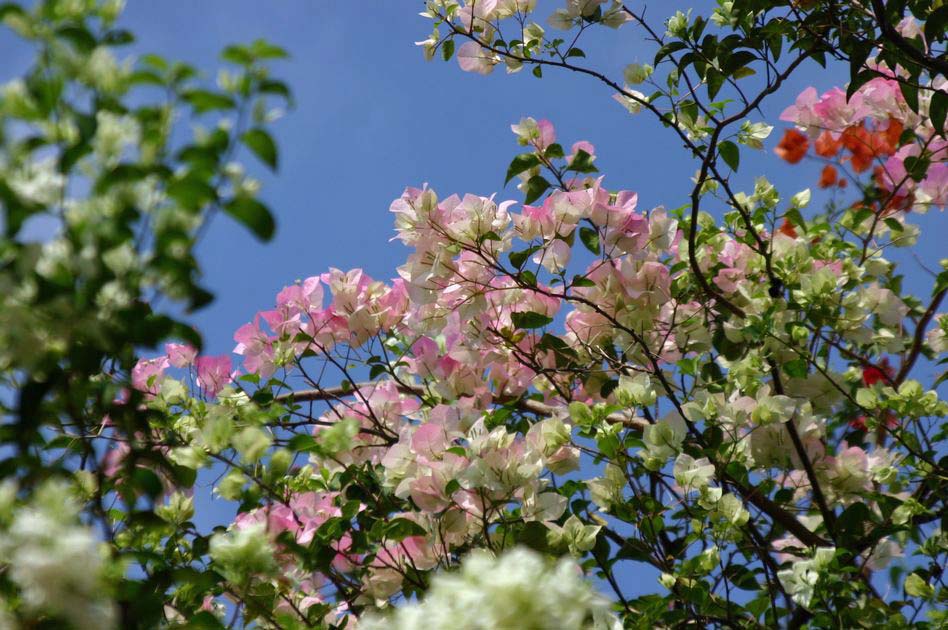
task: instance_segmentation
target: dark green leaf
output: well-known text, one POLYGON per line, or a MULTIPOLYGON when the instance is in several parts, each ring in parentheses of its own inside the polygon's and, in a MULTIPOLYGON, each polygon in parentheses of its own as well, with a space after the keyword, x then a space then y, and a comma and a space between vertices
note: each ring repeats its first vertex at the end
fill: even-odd
POLYGON ((791 377, 800 378, 805 378, 807 374, 807 364, 806 360, 799 358, 784 363, 782 367, 784 372, 791 377))
POLYGON ((241 196, 231 199, 224 207, 225 212, 246 226, 256 236, 261 240, 266 241, 271 239, 275 230, 274 218, 268 208, 258 200, 248 196, 241 196))
POLYGON ((904 81, 900 81, 899 86, 902 94, 907 104, 913 112, 918 113, 918 88, 904 81))
POLYGON ((940 41, 948 31, 948 3, 935 9, 925 19, 924 29, 925 39, 929 42, 940 41))
POLYGON ((277 95, 283 97, 291 106, 293 101, 291 92, 287 84, 282 81, 276 80, 268 79, 260 82, 258 86, 258 90, 260 93, 277 95))
POLYGON ((713 68, 709 68, 706 76, 709 98, 713 100, 717 95, 723 85, 725 79, 725 75, 713 68))
POLYGON ((250 65, 253 61, 253 57, 244 45, 232 45, 226 47, 221 53, 221 59, 238 65, 250 65))
POLYGON ((739 166, 740 158, 740 152, 738 146, 734 143, 730 141, 723 141, 718 146, 718 150, 721 156, 727 164, 732 170, 737 171, 739 166))
POLYGON ((267 41, 263 39, 256 39, 247 48, 256 59, 285 59, 289 57, 288 52, 283 48, 267 41))
POLYGON ((580 149, 577 152, 575 157, 569 162, 568 170, 583 173, 588 173, 597 172, 598 170, 593 164, 593 159, 591 155, 585 151, 580 149))
POLYGON ((539 175, 537 175, 530 178, 527 183, 527 188, 524 204, 531 204, 541 197, 551 185, 545 178, 539 175))
POLYGON ((132 473, 132 482, 135 487, 150 497, 156 497, 162 492, 163 488, 161 481, 155 472, 146 468, 136 467, 132 473))
POLYGON ((925 157, 910 156, 905 158, 904 165, 909 175, 916 181, 922 181, 925 177, 931 161, 925 157))
POLYGON ((544 152, 544 156, 549 159, 559 158, 563 158, 565 154, 561 145, 557 143, 553 143, 548 146, 544 152))
POLYGON ((579 236, 580 240, 589 251, 595 255, 599 255, 600 243, 599 235, 598 231, 592 228, 583 226, 579 229, 579 236))
POLYGON ((186 209, 197 210, 217 198, 217 192, 205 179, 195 176, 186 176, 179 179, 175 179, 168 183, 166 193, 181 206, 186 209))
POLYGON ((725 573, 731 582, 738 588, 742 590, 751 591, 759 590, 760 586, 753 572, 748 568, 738 564, 729 564, 725 573))
POLYGON ((312 452, 319 451, 320 448, 314 436, 303 434, 292 437, 287 444, 288 449, 294 452, 312 452))
POLYGON ((276 145, 269 133, 260 128, 255 128, 247 131, 241 137, 242 142, 262 161, 269 166, 272 170, 276 170, 278 166, 278 154, 276 145))
POLYGON ((122 46, 134 43, 135 39, 134 35, 130 31, 122 29, 118 29, 107 32, 102 39, 102 43, 111 46, 122 46))
POLYGON ((404 518, 395 518, 386 525, 384 535, 386 539, 391 540, 399 541, 411 536, 422 536, 427 534, 426 530, 416 523, 404 518))
POLYGON ((541 246, 533 246, 525 250, 517 252, 511 252, 509 255, 510 262, 518 270, 522 268, 528 258, 539 250, 541 246))
POLYGON ((519 329, 534 329, 543 327, 549 325, 554 319, 543 314, 532 312, 515 312, 511 314, 512 323, 519 329))
POLYGON ((540 164, 540 159, 535 153, 523 153, 515 157, 510 164, 508 168, 505 180, 505 186, 512 179, 521 173, 530 169, 540 164))
POLYGON ((235 108, 235 101, 229 96, 224 94, 202 89, 194 89, 186 91, 182 94, 182 98, 193 107, 197 113, 203 113, 216 110, 226 110, 235 108))
POLYGON ((79 50, 85 53, 89 53, 96 47, 97 43, 96 38, 85 27, 76 25, 67 25, 57 29, 55 34, 63 39, 69 41, 79 50))
POLYGON ((934 90, 930 102, 929 115, 933 126, 936 132, 945 136, 945 129, 946 115, 948 115, 948 93, 941 90, 934 90))

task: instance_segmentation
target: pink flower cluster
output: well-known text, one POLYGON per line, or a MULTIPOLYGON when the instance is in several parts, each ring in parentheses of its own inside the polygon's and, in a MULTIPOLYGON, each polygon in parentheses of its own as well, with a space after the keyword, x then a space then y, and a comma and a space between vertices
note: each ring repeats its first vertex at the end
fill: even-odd
POLYGON ((185 344, 170 343, 165 345, 165 354, 152 358, 139 360, 133 368, 131 374, 131 380, 133 388, 151 397, 155 396, 159 393, 161 384, 169 368, 192 369, 196 371, 197 384, 210 396, 215 396, 236 377, 236 373, 232 369, 232 361, 230 355, 210 356, 198 356, 197 349, 185 344))
POLYGON ((398 322, 408 305, 408 297, 403 283, 398 279, 389 287, 373 280, 360 269, 347 272, 332 269, 320 276, 308 278, 300 284, 286 287, 277 295, 276 308, 258 313, 253 322, 240 327, 234 335, 237 345, 233 351, 243 356, 245 369, 264 378, 271 377, 278 365, 310 348, 317 352, 325 353, 339 343, 346 343, 356 348, 376 334, 389 331, 398 322), (330 305, 324 308, 324 285, 329 287, 332 297, 330 305))
MULTIPOLYGON (((834 88, 819 97, 815 88, 807 88, 797 97, 796 102, 781 114, 780 119, 793 123, 807 132, 810 138, 816 138, 816 153, 823 157, 835 157, 842 146, 851 153, 850 161, 855 171, 860 172, 876 162, 875 178, 878 185, 898 203, 890 203, 886 210, 896 207, 924 210, 932 206, 945 207, 948 203, 948 140, 936 132, 927 114, 932 92, 948 92, 948 80, 939 78, 932 82, 929 90, 919 89, 919 114, 914 113, 905 101, 897 81, 879 76, 860 86, 848 101, 842 88, 834 88), (911 138, 906 141, 903 130, 911 130, 911 138)), ((778 151, 791 163, 798 162, 807 148, 806 139, 785 137, 778 151)))

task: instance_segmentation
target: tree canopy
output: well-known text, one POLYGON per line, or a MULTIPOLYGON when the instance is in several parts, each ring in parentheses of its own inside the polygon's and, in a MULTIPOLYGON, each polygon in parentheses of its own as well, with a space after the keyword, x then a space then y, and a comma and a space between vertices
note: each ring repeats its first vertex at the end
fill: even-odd
POLYGON ((936 391, 946 377, 948 260, 923 260, 916 217, 948 206, 948 5, 934 1, 727 0, 667 17, 619 0, 436 0, 412 5, 432 28, 420 52, 473 73, 524 72, 546 81, 565 71, 607 88, 635 125, 660 125, 696 171, 662 207, 640 207, 633 182, 608 181, 594 144, 543 118, 512 121, 511 152, 497 161, 516 194, 449 194, 409 186, 388 208, 406 257, 387 282, 335 267, 289 285, 234 335, 234 355, 208 355, 187 317, 214 299, 201 280, 196 244, 221 213, 267 241, 277 226, 240 159, 277 169, 280 155, 270 132, 274 107, 292 105, 291 89, 268 68, 287 51, 263 40, 225 48, 216 85, 192 66, 155 55, 122 58, 134 35, 121 27, 121 0, 43 0, 31 6, 0 4, 2 23, 36 50, 32 65, 0 90, 0 379, 0 628, 419 628, 942 627, 945 617, 947 406, 936 391), (762 173, 742 190, 749 152, 774 150, 789 169, 805 160, 822 164, 820 179, 804 190, 780 190, 762 173), (654 57, 611 77, 583 47, 590 38, 635 37, 653 46, 654 57), (849 82, 824 92, 782 90, 790 77, 840 61, 849 65, 849 82), (233 508, 233 519, 202 529, 199 475, 233 508), (905 274, 926 274, 928 293, 914 296, 902 287, 905 274), (23 228, 38 220, 54 227, 40 240, 23 228), (763 120, 764 101, 785 107, 778 120, 763 120))

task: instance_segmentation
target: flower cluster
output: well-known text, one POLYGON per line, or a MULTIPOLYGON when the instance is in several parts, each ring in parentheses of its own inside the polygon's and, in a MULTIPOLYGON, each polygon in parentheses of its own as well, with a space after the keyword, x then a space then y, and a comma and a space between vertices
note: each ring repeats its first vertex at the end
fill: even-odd
MULTIPOLYGON (((809 514, 783 537, 773 537, 770 552, 794 563, 828 533, 825 512, 860 504, 881 515, 874 492, 905 501, 904 451, 884 443, 909 423, 944 411, 945 405, 914 381, 897 382, 884 354, 911 351, 904 324, 912 308, 889 287, 893 265, 878 254, 854 261, 844 237, 803 221, 764 235, 772 246, 764 253, 735 231, 704 226, 693 253, 680 228, 687 220, 660 207, 642 211, 634 192, 608 190, 592 165, 596 149, 585 141, 563 152, 550 121, 525 118, 512 129, 528 152, 516 157, 509 177, 520 175, 527 193, 547 171, 561 184, 523 205, 475 195, 440 197, 430 188, 409 188, 391 205, 398 239, 412 250, 391 283, 376 282, 361 270, 332 270, 282 289, 273 310, 263 311, 234 335, 248 377, 268 390, 294 421, 242 422, 213 447, 213 408, 195 414, 192 450, 232 448, 253 464, 273 445, 280 445, 271 462, 280 491, 259 503, 256 479, 232 471, 217 490, 248 505, 211 551, 226 576, 282 584, 290 608, 333 619, 349 614, 352 605, 379 604, 418 587, 428 572, 453 567, 466 550, 537 535, 547 549, 583 558, 614 530, 641 517, 629 511, 627 497, 642 476, 666 485, 665 498, 687 508, 693 527, 706 527, 719 546, 755 536, 754 515, 793 520, 788 508, 809 514), (808 354, 818 318, 837 317, 836 340, 851 354, 848 372, 808 354), (687 270, 692 252, 699 271, 743 316, 722 320, 687 270), (775 488, 781 503, 761 502, 753 483, 775 488), (301 549, 321 549, 318 570, 300 561, 301 549), (590 474, 582 453, 607 462, 601 475, 590 474), (339 374, 344 386, 325 387, 313 372, 339 374), (308 453, 302 466, 288 467, 294 450, 308 453), (774 278, 787 290, 787 300, 773 294, 774 278), (310 389, 284 390, 293 378, 310 389), (254 543, 272 551, 258 556, 254 543)), ((160 404, 167 366, 201 365, 201 359, 184 347, 170 345, 165 356, 144 364, 136 373, 150 404, 160 404)), ((808 607, 821 568, 799 563, 778 576, 800 606, 808 607)), ((746 207, 776 214, 781 197, 763 178, 750 193, 736 193, 746 207)), ((870 567, 881 568, 901 553, 899 541, 886 536, 859 551, 870 567)), ((715 569, 715 550, 678 575, 663 571, 662 585, 692 584, 715 569)), ((409 628, 420 612, 407 607, 394 619, 409 628)), ((807 204, 807 192, 788 202, 798 212, 807 204)), ((938 328, 927 333, 933 349, 940 338, 938 328)))
MULTIPOLYGON (((0 561, 12 581, 20 590, 23 612, 35 623, 50 623, 50 617, 79 630, 116 627, 117 613, 106 592, 108 566, 105 546, 90 529, 78 523, 79 503, 68 483, 49 481, 37 490, 29 505, 14 505, 16 490, 9 482, 0 486, 0 561)), ((0 625, 5 622, 4 613, 0 611, 0 625)))
MULTIPOLYGON (((854 173, 861 173, 873 167, 873 181, 881 192, 878 204, 882 211, 903 210, 924 211, 933 206, 944 208, 948 203, 948 142, 936 130, 927 113, 934 94, 948 92, 948 82, 943 78, 935 80, 930 87, 919 91, 920 104, 914 111, 906 102, 897 79, 885 67, 879 67, 882 76, 869 80, 850 95, 840 88, 834 88, 821 95, 812 87, 803 91, 792 105, 781 114, 781 119, 795 124, 806 133, 788 129, 777 148, 777 154, 790 163, 798 163, 806 154, 812 141, 814 153, 819 158, 850 166, 854 173)), ((820 178, 820 186, 844 185, 846 180, 838 179, 837 167, 827 163, 820 178)))
POLYGON ((460 630, 483 628, 560 628, 564 630, 613 630, 623 627, 610 611, 608 601, 595 593, 581 577, 581 570, 571 561, 563 560, 552 566, 540 555, 526 548, 515 548, 496 558, 486 551, 475 552, 464 558, 458 571, 436 574, 423 601, 397 607, 390 616, 371 616, 361 619, 358 627, 362 630, 420 630, 424 628, 456 628, 460 630))

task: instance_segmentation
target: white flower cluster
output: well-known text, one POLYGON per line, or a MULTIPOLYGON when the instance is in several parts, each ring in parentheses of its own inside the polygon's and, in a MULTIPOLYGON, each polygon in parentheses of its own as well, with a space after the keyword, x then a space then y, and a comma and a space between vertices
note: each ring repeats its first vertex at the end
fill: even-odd
POLYGON ((0 535, 0 568, 4 567, 11 579, 20 590, 23 614, 45 617, 51 616, 70 621, 70 627, 80 630, 105 630, 115 626, 115 609, 105 594, 103 576, 105 565, 102 546, 89 528, 76 524, 78 510, 66 485, 50 482, 40 489, 30 504, 13 511, 9 528, 0 535))
POLYGON ((432 628, 451 628, 455 630, 517 629, 522 630, 618 630, 622 625, 609 610, 609 602, 594 592, 575 563, 566 559, 551 567, 542 556, 526 548, 516 548, 497 558, 485 551, 474 552, 467 557, 458 571, 436 575, 424 600, 399 607, 388 617, 369 615, 360 620, 359 630, 426 630, 432 628))
POLYGON ((256 524, 243 528, 235 528, 223 533, 214 534, 210 542, 210 555, 214 562, 216 569, 232 583, 243 584, 254 576, 271 574, 275 567, 275 553, 267 538, 263 524, 256 524))
POLYGON ((816 549, 812 559, 794 562, 790 568, 778 572, 778 577, 783 585, 794 601, 805 608, 809 607, 815 592, 815 588, 822 574, 830 564, 835 556, 836 549, 832 547, 821 547, 816 549))

